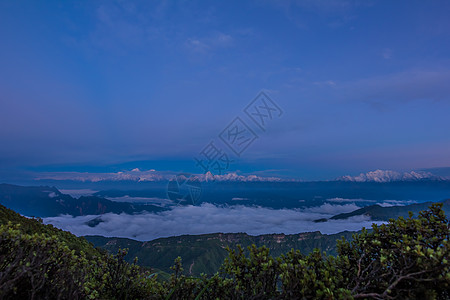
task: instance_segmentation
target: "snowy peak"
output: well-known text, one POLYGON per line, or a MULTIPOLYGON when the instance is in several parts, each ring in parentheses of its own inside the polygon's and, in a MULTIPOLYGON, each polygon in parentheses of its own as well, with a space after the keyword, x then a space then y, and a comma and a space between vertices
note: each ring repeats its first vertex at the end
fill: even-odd
POLYGON ((269 182, 277 182, 286 181, 288 180, 276 177, 263 177, 255 175, 249 175, 247 176, 243 175, 239 175, 235 172, 229 173, 222 175, 214 175, 210 172, 205 173, 207 174, 196 175, 199 179, 199 180, 203 182, 216 181, 230 181, 253 182, 257 181, 262 182, 260 181, 269 182))
MULTIPOLYGON (((174 176, 179 175, 173 172, 159 172, 152 169, 147 171, 143 171, 137 168, 130 171, 124 171, 113 173, 91 173, 69 172, 57 172, 41 174, 34 179, 39 180, 69 180, 85 182, 121 181, 148 182, 167 181, 173 179, 174 176)), ((235 181, 252 182, 256 181, 273 182, 290 181, 288 180, 276 177, 263 177, 255 175, 239 175, 234 172, 221 175, 215 175, 210 172, 203 174, 191 174, 198 180, 202 182, 229 181, 235 181)))
POLYGON ((357 176, 344 176, 337 178, 338 181, 359 182, 378 182, 383 183, 383 182, 406 181, 410 181, 433 180, 444 180, 443 178, 435 175, 429 172, 418 171, 404 172, 403 173, 389 170, 377 170, 372 172, 362 173, 357 176))
POLYGON ((158 181, 165 180, 165 174, 158 173, 154 170, 142 171, 137 168, 130 171, 123 171, 112 173, 104 173, 72 172, 57 172, 41 173, 34 179, 39 180, 69 180, 85 182, 91 182, 114 181, 134 181, 138 182, 151 181, 158 181))

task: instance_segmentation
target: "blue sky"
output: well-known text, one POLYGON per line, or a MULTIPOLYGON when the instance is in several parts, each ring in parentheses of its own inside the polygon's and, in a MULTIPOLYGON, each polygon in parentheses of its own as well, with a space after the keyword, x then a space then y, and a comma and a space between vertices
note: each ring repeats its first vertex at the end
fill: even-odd
POLYGON ((211 141, 218 141, 218 135, 237 115, 246 120, 243 110, 260 91, 265 91, 283 110, 283 115, 270 122, 265 132, 254 126, 258 138, 239 158, 234 156, 230 171, 311 178, 324 178, 379 169, 407 170, 450 166, 450 17, 450 3, 445 1, 328 1, 307 1, 1 1, 0 6, 0 172, 8 173, 17 170, 99 171, 133 167, 198 172, 193 159, 211 141))

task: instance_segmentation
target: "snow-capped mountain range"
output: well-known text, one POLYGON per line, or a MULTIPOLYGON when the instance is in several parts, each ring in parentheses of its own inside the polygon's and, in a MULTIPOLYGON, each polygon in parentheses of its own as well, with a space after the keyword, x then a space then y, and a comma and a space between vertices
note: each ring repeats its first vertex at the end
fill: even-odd
POLYGON ((239 175, 235 172, 222 175, 214 175, 210 172, 205 173, 207 174, 195 175, 200 179, 198 180, 206 182, 211 181, 232 181, 253 182, 258 181, 260 182, 262 181, 267 182, 275 182, 296 181, 293 179, 285 179, 277 177, 265 177, 254 175, 239 175))
MULTIPOLYGON (((112 173, 93 173, 71 172, 56 172, 40 174, 34 179, 39 180, 68 180, 84 182, 120 181, 151 182, 172 180, 171 179, 178 174, 174 172, 159 172, 153 169, 145 171, 136 168, 130 171, 124 171, 112 173)), ((229 181, 252 182, 258 181, 263 182, 271 182, 296 181, 292 179, 285 179, 277 177, 265 177, 254 175, 239 175, 235 172, 233 172, 221 175, 215 175, 210 172, 203 174, 194 174, 196 180, 203 182, 220 181, 229 181)), ((183 174, 187 176, 191 174, 183 174)))
POLYGON ((402 173, 394 171, 388 170, 377 170, 372 172, 362 173, 357 176, 343 176, 336 179, 339 181, 362 182, 381 182, 408 181, 435 180, 445 180, 444 178, 435 175, 429 172, 418 171, 404 172, 402 173))
MULTIPOLYGON (((130 171, 124 171, 112 173, 55 172, 49 173, 42 173, 35 177, 36 180, 67 180, 85 182, 122 181, 147 182, 168 181, 178 174, 174 172, 161 172, 153 169, 144 171, 136 168, 130 171)), ((429 172, 420 171, 402 172, 404 173, 388 170, 377 170, 366 173, 362 173, 357 176, 352 176, 346 175, 331 181, 360 182, 378 182, 411 181, 434 180, 446 180, 448 179, 433 174, 429 172)), ((268 177, 253 175, 240 175, 235 172, 219 175, 215 175, 210 172, 203 174, 195 174, 195 179, 204 182, 210 182, 217 181, 224 182, 228 181, 245 182, 298 182, 303 181, 296 179, 288 179, 277 177, 268 177)))

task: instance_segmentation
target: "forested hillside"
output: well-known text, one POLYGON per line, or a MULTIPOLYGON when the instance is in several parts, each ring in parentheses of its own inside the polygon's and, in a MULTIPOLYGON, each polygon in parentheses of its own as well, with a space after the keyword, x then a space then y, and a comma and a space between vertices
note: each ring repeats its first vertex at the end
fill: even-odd
POLYGON ((134 257, 138 257, 139 265, 152 267, 169 272, 175 258, 179 256, 183 258, 183 267, 188 275, 211 274, 217 272, 228 254, 227 247, 236 248, 239 244, 245 249, 253 244, 259 247, 263 246, 267 247, 272 255, 279 256, 293 249, 299 250, 305 254, 311 253, 315 248, 333 255, 337 254, 336 241, 341 238, 351 239, 353 232, 345 232, 329 235, 325 235, 318 232, 309 232, 290 235, 280 234, 269 234, 257 236, 253 236, 243 233, 220 233, 200 235, 187 235, 158 239, 146 242, 142 242, 124 238, 109 238, 98 236, 86 236, 85 238, 96 246, 106 250, 111 253, 115 253, 121 248, 129 248, 129 253, 126 260, 132 262, 134 257))

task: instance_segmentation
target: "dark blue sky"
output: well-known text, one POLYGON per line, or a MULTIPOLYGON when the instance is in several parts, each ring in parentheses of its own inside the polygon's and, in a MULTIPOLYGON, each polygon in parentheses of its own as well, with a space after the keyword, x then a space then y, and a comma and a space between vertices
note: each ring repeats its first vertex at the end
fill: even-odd
POLYGON ((243 110, 262 89, 283 109, 283 115, 269 124, 266 131, 254 129, 259 138, 230 166, 230 171, 257 172, 306 178, 319 178, 380 169, 405 170, 450 166, 450 1, 314 1, 1 1, 0 9, 0 172, 28 169, 39 170, 97 170, 140 167, 150 169, 196 171, 194 157, 211 141, 218 141, 218 135, 236 116, 245 117, 243 110))

